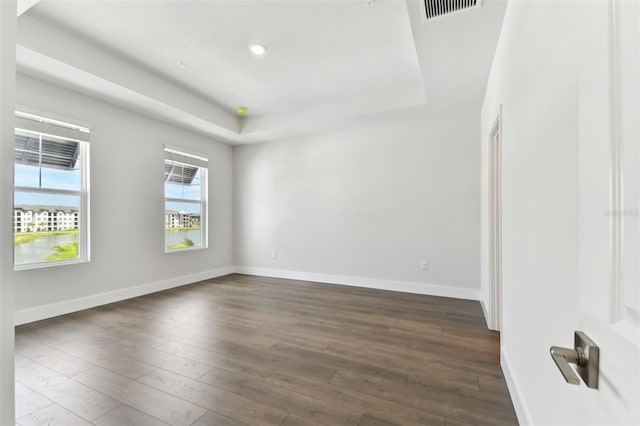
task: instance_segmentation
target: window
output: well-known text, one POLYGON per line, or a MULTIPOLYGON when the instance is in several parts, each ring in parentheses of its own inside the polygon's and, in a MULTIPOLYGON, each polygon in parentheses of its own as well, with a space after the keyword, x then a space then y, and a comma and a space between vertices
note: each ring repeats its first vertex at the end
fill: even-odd
POLYGON ((184 152, 167 147, 165 148, 164 171, 165 217, 165 252, 170 252, 207 247, 207 177, 208 161, 205 157, 184 152))
POLYGON ((88 172, 89 150, 89 129, 83 127, 16 111, 15 145, 14 150, 14 264, 16 270, 89 261, 88 172))

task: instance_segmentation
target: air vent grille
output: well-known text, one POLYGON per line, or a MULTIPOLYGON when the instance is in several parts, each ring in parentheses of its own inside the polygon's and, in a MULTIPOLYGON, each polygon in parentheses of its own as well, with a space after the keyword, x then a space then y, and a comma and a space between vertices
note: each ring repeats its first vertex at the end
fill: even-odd
POLYGON ((426 19, 430 19, 454 12, 470 8, 476 7, 480 0, 423 0, 425 5, 426 19))

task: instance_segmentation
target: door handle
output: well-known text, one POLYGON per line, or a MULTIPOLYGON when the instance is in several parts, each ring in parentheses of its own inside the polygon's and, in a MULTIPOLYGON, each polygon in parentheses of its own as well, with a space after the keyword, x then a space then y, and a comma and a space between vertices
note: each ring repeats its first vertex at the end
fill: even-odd
POLYGON ((575 349, 571 349, 554 346, 550 347, 550 355, 566 381, 571 384, 580 385, 579 374, 588 387, 598 389, 599 361, 599 347, 584 333, 580 331, 576 331, 574 335, 574 345, 575 349), (577 375, 569 364, 576 364, 577 375))

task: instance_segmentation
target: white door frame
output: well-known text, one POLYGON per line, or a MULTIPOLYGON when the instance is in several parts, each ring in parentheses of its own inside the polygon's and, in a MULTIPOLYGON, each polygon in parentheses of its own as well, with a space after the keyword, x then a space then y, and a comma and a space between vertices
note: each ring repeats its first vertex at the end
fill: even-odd
POLYGON ((502 135, 502 105, 495 121, 489 136, 489 259, 489 287, 490 291, 489 308, 489 329, 501 331, 502 309, 502 242, 501 209, 502 203, 501 182, 502 178, 501 167, 502 135))
POLYGON ((0 0, 0 94, 0 161, 0 224, 0 288, 0 425, 15 425, 14 354, 14 300, 13 241, 13 229, 9 225, 13 219, 13 157, 11 153, 14 148, 14 131, 16 72, 15 66, 16 44, 17 5, 15 0, 0 0))

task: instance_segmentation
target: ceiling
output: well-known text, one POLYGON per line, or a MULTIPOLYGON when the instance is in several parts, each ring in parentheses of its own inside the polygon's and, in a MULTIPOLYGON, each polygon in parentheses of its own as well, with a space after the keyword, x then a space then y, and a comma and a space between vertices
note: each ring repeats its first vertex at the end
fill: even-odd
POLYGON ((390 121, 423 114, 480 109, 505 9, 506 0, 486 0, 481 7, 423 22, 420 3, 412 0, 377 0, 371 3, 363 0, 231 1, 35 1, 21 2, 18 30, 17 63, 20 72, 101 98, 231 143, 258 142, 350 127, 378 123, 388 113, 390 121), (268 50, 263 57, 254 56, 247 47, 253 42, 264 43, 268 50), (240 117, 234 112, 239 105, 249 108, 246 117, 240 117))

